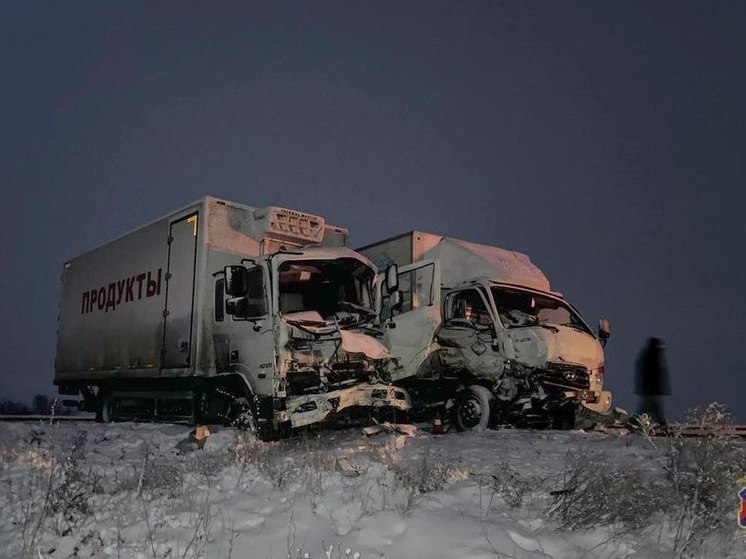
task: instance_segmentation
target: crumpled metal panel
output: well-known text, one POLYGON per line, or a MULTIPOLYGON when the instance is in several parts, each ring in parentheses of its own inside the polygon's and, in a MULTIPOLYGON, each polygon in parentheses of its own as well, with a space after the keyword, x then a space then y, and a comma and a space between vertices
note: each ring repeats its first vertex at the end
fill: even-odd
POLYGON ((364 355, 369 358, 377 360, 389 358, 390 354, 386 347, 372 337, 367 335, 344 330, 339 331, 342 342, 341 348, 347 353, 360 354, 364 355))
POLYGON ((477 331, 467 328, 443 328, 438 332, 437 339, 441 347, 437 352, 442 367, 451 371, 463 371, 480 378, 484 378, 495 382, 502 376, 505 362, 504 358, 493 346, 490 340, 481 339, 477 331))
POLYGON ((383 384, 363 384, 322 394, 311 394, 293 399, 289 403, 284 416, 290 420, 293 427, 300 427, 324 421, 331 415, 341 413, 352 407, 389 407, 405 411, 409 410, 411 405, 407 395, 402 389, 383 384))
POLYGON ((603 365, 604 361, 603 351, 598 341, 588 335, 568 327, 560 326, 553 326, 553 330, 540 327, 529 327, 510 329, 501 332, 501 338, 506 348, 506 356, 529 366, 536 367, 544 367, 547 363, 560 362, 581 365, 589 369, 595 369, 603 365))

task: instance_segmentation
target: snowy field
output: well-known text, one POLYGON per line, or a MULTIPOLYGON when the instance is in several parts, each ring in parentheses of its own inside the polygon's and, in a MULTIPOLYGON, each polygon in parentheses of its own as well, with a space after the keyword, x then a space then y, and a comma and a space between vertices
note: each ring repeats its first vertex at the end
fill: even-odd
POLYGON ((653 438, 621 432, 562 432, 511 430, 431 435, 424 425, 412 438, 387 432, 368 438, 357 429, 308 433, 275 443, 262 443, 229 428, 214 427, 202 450, 184 441, 192 428, 184 425, 122 423, 109 425, 74 422, 56 424, 0 423, 0 557, 64 558, 69 557, 256 559, 399 558, 541 558, 746 557, 745 532, 737 528, 739 478, 746 472, 743 442, 724 436, 711 439, 653 438))

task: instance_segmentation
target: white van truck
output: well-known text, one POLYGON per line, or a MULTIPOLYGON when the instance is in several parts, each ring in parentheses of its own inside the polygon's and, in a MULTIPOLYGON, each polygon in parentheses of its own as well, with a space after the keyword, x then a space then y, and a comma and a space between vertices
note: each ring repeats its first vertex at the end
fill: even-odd
POLYGON ((544 273, 524 254, 438 235, 414 231, 357 249, 375 263, 380 271, 381 317, 385 333, 382 340, 399 363, 392 380, 408 390, 416 413, 427 411, 452 402, 453 420, 460 429, 479 429, 495 423, 566 428, 575 425, 577 415, 596 416, 610 412, 612 396, 604 387, 604 346, 610 332, 608 320, 601 320, 595 333, 572 305, 552 289, 544 273))

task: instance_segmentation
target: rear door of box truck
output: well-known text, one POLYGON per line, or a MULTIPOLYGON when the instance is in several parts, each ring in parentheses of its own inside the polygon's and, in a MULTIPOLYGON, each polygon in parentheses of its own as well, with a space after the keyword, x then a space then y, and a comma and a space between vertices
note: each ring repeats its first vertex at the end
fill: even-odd
POLYGON ((58 342, 55 375, 57 381, 74 380, 95 381, 103 378, 152 375, 188 374, 194 344, 193 319, 195 308, 195 287, 200 205, 194 206, 154 222, 69 261, 64 265, 58 329, 58 342))
POLYGON ((162 369, 176 369, 189 367, 192 353, 193 340, 195 333, 193 327, 194 322, 196 266, 198 251, 199 211, 195 210, 169 223, 164 324, 162 369))

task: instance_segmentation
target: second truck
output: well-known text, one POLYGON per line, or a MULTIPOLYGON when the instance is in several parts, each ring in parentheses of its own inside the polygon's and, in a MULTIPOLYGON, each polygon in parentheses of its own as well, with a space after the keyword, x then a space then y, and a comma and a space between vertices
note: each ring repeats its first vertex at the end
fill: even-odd
POLYGON ((380 314, 385 333, 382 340, 399 363, 393 381, 408 390, 415 405, 413 412, 430 413, 447 403, 458 429, 480 429, 496 423, 529 426, 567 428, 574 426, 579 417, 594 422, 611 411, 611 393, 603 389, 604 371, 603 347, 610 333, 608 320, 601 320, 595 333, 570 303, 552 289, 544 273, 524 254, 438 235, 415 231, 357 249, 377 264, 379 270, 380 314))

